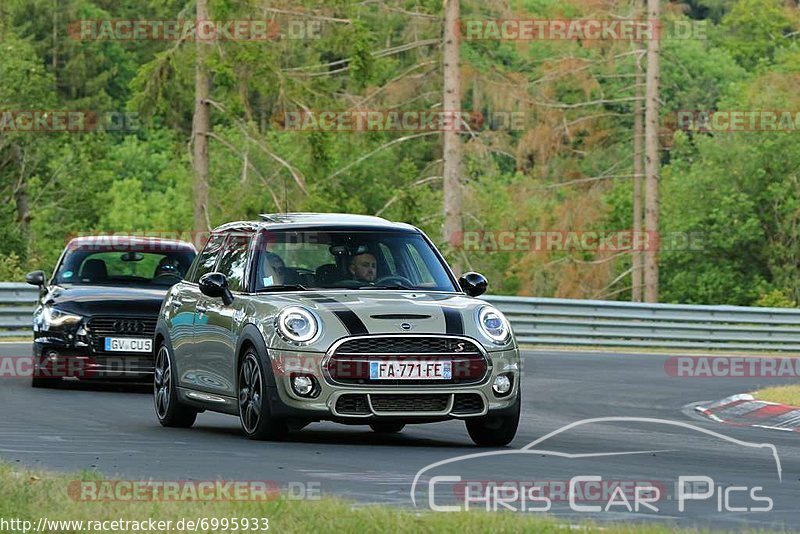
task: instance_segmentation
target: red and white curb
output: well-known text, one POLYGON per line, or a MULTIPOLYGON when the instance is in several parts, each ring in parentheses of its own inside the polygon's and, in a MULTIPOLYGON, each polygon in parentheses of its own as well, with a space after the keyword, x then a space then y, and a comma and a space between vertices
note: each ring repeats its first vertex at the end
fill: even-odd
POLYGON ((717 422, 740 426, 747 426, 785 431, 800 432, 800 408, 782 404, 758 400, 749 394, 742 394, 732 396, 722 400, 698 405, 694 407, 695 411, 717 422))

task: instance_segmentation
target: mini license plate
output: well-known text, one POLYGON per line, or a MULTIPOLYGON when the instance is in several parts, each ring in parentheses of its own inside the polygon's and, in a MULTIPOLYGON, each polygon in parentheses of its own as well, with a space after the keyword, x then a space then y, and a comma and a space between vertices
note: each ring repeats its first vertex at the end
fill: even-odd
POLYGON ((388 361, 376 361, 370 362, 370 379, 390 379, 401 380, 405 379, 426 380, 448 380, 452 378, 452 362, 448 361, 420 361, 412 360, 394 361, 390 360, 388 361))
POLYGON ((112 338, 106 337, 104 340, 104 350, 112 352, 152 352, 152 339, 146 338, 112 338))

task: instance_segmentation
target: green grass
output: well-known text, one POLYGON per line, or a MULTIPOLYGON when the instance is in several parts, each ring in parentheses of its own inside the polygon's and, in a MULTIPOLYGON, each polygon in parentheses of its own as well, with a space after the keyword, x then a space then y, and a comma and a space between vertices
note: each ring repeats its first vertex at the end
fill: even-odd
POLYGON ((753 393, 754 397, 760 400, 800 407, 800 385, 788 385, 784 386, 778 386, 765 388, 753 393))
MULTIPOLYGON (((269 532, 392 533, 396 532, 509 533, 526 532, 561 533, 579 528, 581 532, 664 533, 676 531, 662 525, 584 524, 578 527, 545 516, 520 513, 497 513, 475 512, 442 513, 406 511, 382 506, 358 506, 343 500, 325 497, 319 500, 289 500, 280 498, 264 502, 240 501, 190 502, 92 502, 75 500, 67 494, 70 481, 103 479, 97 473, 89 472, 67 475, 19 469, 0 462, 0 518, 28 520, 36 524, 41 516, 51 520, 78 520, 91 521, 114 520, 172 520, 174 525, 181 518, 238 518, 265 517, 269 519, 269 532)), ((58 532, 80 532, 67 529, 58 532)), ((208 529, 197 532, 219 532, 208 529)))

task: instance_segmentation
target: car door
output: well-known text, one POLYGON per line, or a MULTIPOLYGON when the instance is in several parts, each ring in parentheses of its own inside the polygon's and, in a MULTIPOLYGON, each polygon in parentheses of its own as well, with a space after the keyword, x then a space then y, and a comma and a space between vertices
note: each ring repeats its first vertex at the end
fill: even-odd
POLYGON ((167 322, 174 359, 176 374, 179 385, 186 385, 185 373, 187 360, 191 355, 193 347, 195 307, 200 293, 197 285, 187 281, 183 281, 174 286, 166 303, 167 322))
POLYGON ((202 297, 197 317, 203 324, 195 338, 195 350, 197 361, 197 376, 203 391, 231 397, 235 396, 236 370, 235 366, 236 332, 237 319, 243 316, 245 302, 241 295, 245 288, 245 273, 252 234, 248 232, 231 232, 225 242, 216 270, 228 278, 228 286, 234 296, 233 302, 228 305, 224 304, 221 298, 202 297))
POLYGON ((213 234, 197 258, 186 282, 178 295, 179 303, 174 305, 183 312, 182 324, 190 325, 189 332, 181 341, 180 348, 173 346, 180 385, 195 389, 199 389, 198 363, 196 347, 198 337, 202 337, 206 321, 204 305, 207 297, 200 292, 198 284, 199 279, 206 273, 214 271, 220 257, 226 236, 225 234, 213 234))

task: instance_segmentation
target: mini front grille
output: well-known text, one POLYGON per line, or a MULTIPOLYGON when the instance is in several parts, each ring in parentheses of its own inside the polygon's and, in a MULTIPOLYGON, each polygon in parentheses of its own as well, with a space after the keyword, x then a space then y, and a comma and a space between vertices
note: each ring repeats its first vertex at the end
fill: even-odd
POLYGON ((454 403, 452 413, 462 415, 478 413, 482 412, 484 408, 484 404, 480 395, 471 393, 469 394, 455 394, 454 403))
POLYGON ((348 339, 337 346, 325 363, 326 375, 335 383, 350 385, 377 386, 381 387, 426 385, 430 386, 474 384, 483 380, 487 373, 488 362, 479 346, 474 342, 464 338, 425 336, 416 337, 404 336, 371 336, 348 339), (451 379, 388 379, 370 378, 370 363, 389 360, 430 362, 445 361, 451 362, 451 379))
POLYGON ((371 414, 367 403, 366 395, 358 394, 345 394, 338 398, 336 405, 336 411, 341 414, 352 415, 362 415, 371 414))
POLYGON ((371 394, 370 399, 374 412, 440 412, 447 409, 451 395, 446 394, 371 394))
POLYGON ((458 338, 388 336, 384 337, 374 337, 356 338, 345 341, 337 348, 337 353, 365 354, 386 353, 427 353, 479 352, 473 343, 458 338))

